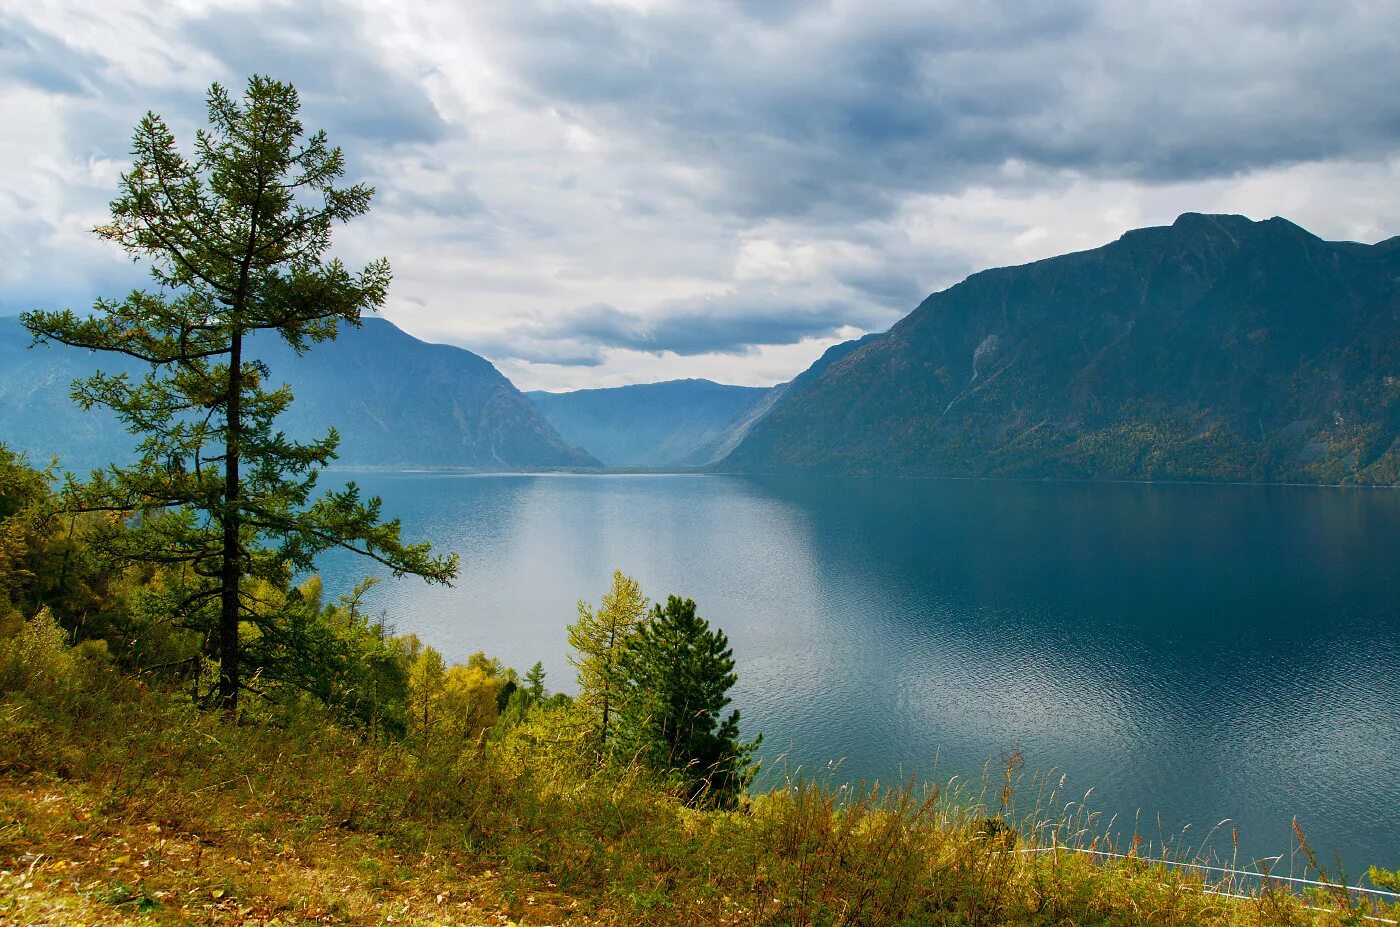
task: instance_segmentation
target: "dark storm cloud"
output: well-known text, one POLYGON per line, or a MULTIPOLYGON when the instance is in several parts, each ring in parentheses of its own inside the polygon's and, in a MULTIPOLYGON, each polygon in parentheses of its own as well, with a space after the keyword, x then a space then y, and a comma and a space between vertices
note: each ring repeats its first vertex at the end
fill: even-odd
POLYGON ((38 29, 26 22, 5 14, 0 14, 0 77, 15 80, 37 89, 59 94, 72 95, 89 92, 103 69, 100 59, 72 48, 61 38, 38 29))
POLYGON ((910 191, 956 191, 994 176, 1009 162, 1094 176, 1156 182, 1231 175, 1251 169, 1331 157, 1369 157, 1393 152, 1400 140, 1400 56, 1395 53, 1396 16, 1362 3, 1118 4, 1057 0, 991 3, 875 6, 835 13, 830 4, 687 4, 670 12, 519 3, 502 20, 512 64, 528 96, 653 145, 660 156, 706 166, 725 178, 714 205, 744 215, 880 215, 910 191))
POLYGON ((852 289, 858 291, 877 304, 902 312, 906 312, 921 301, 928 293, 927 288, 919 278, 903 275, 896 269, 839 275, 841 282, 852 289))
POLYGON ((485 211, 485 205, 478 195, 468 189, 454 190, 449 196, 436 192, 429 193, 395 188, 387 191, 383 198, 383 205, 398 212, 411 213, 421 213, 444 218, 462 218, 485 211))
MULTIPOLYGON (((194 48, 215 58, 224 68, 218 77, 234 95, 240 93, 248 76, 259 73, 292 83, 300 90, 309 129, 324 127, 353 154, 399 144, 441 140, 445 126, 417 79, 390 70, 356 30, 358 24, 333 4, 313 2, 212 10, 188 19, 148 17, 144 27, 153 33, 174 32, 164 45, 162 65, 178 72, 186 69, 181 48, 194 48)), ((76 49, 62 37, 15 17, 0 15, 0 73, 53 93, 88 96, 80 118, 67 125, 69 141, 85 156, 125 157, 132 126, 148 108, 158 112, 178 127, 204 123, 206 79, 176 86, 142 86, 113 68, 111 62, 93 53, 76 49)))
POLYGON ((488 355, 555 364, 596 365, 606 349, 623 349, 653 354, 672 353, 682 356, 748 353, 760 346, 795 344, 809 338, 827 338, 849 325, 874 327, 894 320, 890 314, 841 301, 789 302, 773 296, 733 294, 722 298, 676 300, 663 304, 654 316, 644 316, 599 303, 548 316, 512 330, 497 342, 480 346, 488 355))
POLYGON ((377 146, 436 141, 443 136, 444 124, 419 82, 386 68, 357 31, 357 23, 336 5, 324 1, 279 5, 276 9, 215 10, 184 24, 186 39, 219 59, 240 83, 249 74, 260 73, 294 84, 302 93, 303 106, 338 137, 371 142, 377 146))

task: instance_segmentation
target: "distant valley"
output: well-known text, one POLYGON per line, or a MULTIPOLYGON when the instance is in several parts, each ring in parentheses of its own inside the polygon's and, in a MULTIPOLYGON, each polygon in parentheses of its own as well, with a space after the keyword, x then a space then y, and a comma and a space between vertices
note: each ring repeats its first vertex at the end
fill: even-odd
POLYGON ((525 393, 565 441, 584 448, 609 467, 692 467, 713 463, 720 455, 717 450, 731 431, 771 392, 771 388, 722 385, 702 378, 558 393, 538 391, 525 393))
POLYGON ((830 347, 815 363, 793 380, 770 387, 725 386, 702 378, 555 393, 539 391, 525 393, 566 441, 586 448, 607 466, 625 468, 699 468, 719 465, 744 439, 752 428, 793 393, 819 377, 829 366, 879 335, 874 334, 830 347))

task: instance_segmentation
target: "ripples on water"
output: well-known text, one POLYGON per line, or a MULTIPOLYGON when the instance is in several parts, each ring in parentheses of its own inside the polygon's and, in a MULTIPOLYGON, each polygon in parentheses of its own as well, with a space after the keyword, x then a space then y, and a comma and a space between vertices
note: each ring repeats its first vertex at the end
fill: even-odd
MULTIPOLYGON (((651 596, 688 594, 733 643, 741 681, 734 694, 748 730, 765 732, 765 755, 812 771, 838 759, 841 780, 980 777, 984 763, 1021 748, 1029 767, 1063 771, 1072 796, 1094 787, 1092 807, 1130 821, 1140 811, 1146 836, 1202 833, 1226 817, 1239 826, 1247 856, 1285 852, 1295 814, 1317 847, 1338 850, 1351 873, 1372 862, 1400 866, 1400 602, 1396 597, 1400 492, 1294 488, 679 476, 474 476, 355 474, 404 523, 406 534, 461 553, 461 578, 452 590, 408 580, 384 582, 370 603, 457 660, 481 648, 521 668, 543 659, 552 688, 573 689, 564 633, 580 597, 597 601, 617 567, 637 577, 651 596)), ((323 566, 329 589, 346 588, 371 565, 335 555, 323 566)))

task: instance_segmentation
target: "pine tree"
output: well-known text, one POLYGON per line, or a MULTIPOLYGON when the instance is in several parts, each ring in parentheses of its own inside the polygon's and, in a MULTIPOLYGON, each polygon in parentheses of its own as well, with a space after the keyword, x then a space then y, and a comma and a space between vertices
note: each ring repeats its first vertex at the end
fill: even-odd
POLYGON ((578 621, 568 627, 568 642, 575 652, 569 659, 576 668, 579 690, 578 704, 598 718, 600 743, 607 745, 613 716, 617 709, 623 684, 617 667, 624 643, 646 617, 649 603, 636 580, 615 570, 611 591, 603 596, 600 608, 595 612, 585 601, 578 602, 578 621))
POLYGON ((541 661, 537 661, 524 676, 525 690, 533 703, 540 703, 545 700, 547 693, 544 684, 546 674, 541 661))
POLYGON ((751 759, 761 739, 746 743, 739 741, 739 711, 721 716, 731 701, 727 693, 737 681, 732 651, 722 630, 710 628, 691 599, 669 596, 664 608, 657 603, 647 621, 639 625, 620 653, 619 668, 627 693, 622 714, 620 738, 644 763, 657 770, 678 773, 692 802, 732 807, 752 777, 751 759))
POLYGON ((209 127, 196 135, 192 160, 181 153, 164 120, 148 112, 134 133, 134 162, 111 205, 111 223, 94 231, 150 264, 155 288, 96 303, 93 315, 37 311, 21 317, 36 339, 131 356, 151 365, 146 377, 98 374, 74 385, 74 398, 85 408, 109 406, 140 439, 135 466, 98 471, 85 484, 70 480, 64 495, 69 509, 113 512, 113 528, 98 540, 117 559, 163 565, 179 574, 168 605, 176 620, 203 632, 219 663, 218 700, 225 710, 235 713, 244 679, 240 633, 275 633, 285 618, 260 591, 286 589, 294 573, 312 570, 316 555, 336 546, 353 550, 386 564, 397 575, 411 573, 445 584, 455 575, 455 558, 434 558, 427 544, 403 544, 397 521, 381 522, 379 499, 363 499, 354 483, 314 498, 318 470, 335 457, 336 432, 309 443, 292 442, 275 424, 293 400, 288 387, 270 388, 268 368, 253 357, 250 336, 280 337, 298 353, 336 336, 339 324, 359 325, 362 313, 382 306, 390 279, 388 262, 380 258, 354 274, 337 259, 325 259, 334 225, 366 213, 374 190, 362 184, 337 186, 344 172, 344 155, 320 132, 304 136, 294 87, 256 75, 239 101, 215 83, 207 96, 209 127))

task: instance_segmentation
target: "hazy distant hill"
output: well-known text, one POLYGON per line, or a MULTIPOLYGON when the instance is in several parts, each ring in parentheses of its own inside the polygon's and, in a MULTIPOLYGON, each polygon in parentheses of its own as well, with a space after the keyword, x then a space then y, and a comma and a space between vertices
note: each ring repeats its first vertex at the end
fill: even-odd
POLYGON ((930 297, 900 323, 834 362, 810 383, 776 402, 721 464, 727 470, 987 476, 1400 483, 1400 238, 1373 245, 1325 241, 1284 220, 1185 214, 1171 226, 1137 230, 1104 247, 1020 266, 985 271, 930 297))
MULTIPOLYGON (((587 453, 566 444, 519 391, 486 360, 462 348, 421 342, 382 319, 370 318, 361 329, 344 329, 338 340, 317 346, 298 359, 280 340, 259 336, 251 352, 269 365, 273 382, 290 382, 297 400, 282 420, 289 435, 312 438, 334 424, 341 436, 339 464, 354 466, 420 467, 458 467, 476 469, 539 469, 597 465, 587 453)), ((54 344, 28 349, 30 337, 15 318, 0 318, 0 440, 42 463, 57 454, 68 469, 85 470, 115 459, 129 459, 133 440, 104 412, 81 413, 69 399, 71 381, 96 369, 139 372, 144 366, 108 354, 98 355, 54 344)))
POLYGON ((711 460, 714 445, 770 392, 769 388, 724 385, 700 378, 647 384, 557 393, 530 392, 526 394, 565 440, 585 449, 607 465, 657 467, 699 465, 711 460))
MULTIPOLYGON (((97 355, 73 348, 41 345, 29 351, 31 337, 15 317, 0 317, 0 443, 27 454, 33 464, 44 466, 56 454, 65 468, 86 471, 113 461, 131 461, 135 442, 106 410, 81 411, 70 399, 72 381, 99 369, 97 355)), ((101 369, 114 373, 125 372, 136 376, 145 366, 118 354, 101 357, 101 369)))
POLYGON ((776 407, 808 384, 817 380, 829 366, 874 339, 880 337, 880 333, 871 333, 861 338, 837 344, 829 348, 808 368, 792 380, 772 387, 717 439, 705 448, 705 458, 702 463, 711 464, 721 462, 744 440, 755 425, 764 418, 776 407))

